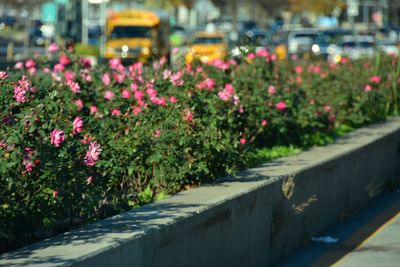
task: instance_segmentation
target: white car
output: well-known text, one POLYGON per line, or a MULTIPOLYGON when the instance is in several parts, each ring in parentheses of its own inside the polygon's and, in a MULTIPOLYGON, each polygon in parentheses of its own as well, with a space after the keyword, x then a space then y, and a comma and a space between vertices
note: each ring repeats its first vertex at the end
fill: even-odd
POLYGON ((313 44, 315 44, 317 39, 319 35, 317 30, 311 28, 309 29, 300 29, 291 31, 288 36, 288 53, 289 55, 306 53, 311 51, 313 44))
POLYGON ((384 39, 386 40, 381 40, 377 42, 377 48, 385 53, 389 55, 393 55, 397 56, 399 54, 399 50, 398 43, 394 40, 388 39, 384 39))
POLYGON ((358 59, 365 57, 369 58, 374 56, 375 52, 375 44, 373 36, 346 36, 340 41, 336 44, 329 46, 327 50, 328 54, 328 60, 332 61, 337 63, 341 61, 343 57, 346 57, 353 60, 358 59))

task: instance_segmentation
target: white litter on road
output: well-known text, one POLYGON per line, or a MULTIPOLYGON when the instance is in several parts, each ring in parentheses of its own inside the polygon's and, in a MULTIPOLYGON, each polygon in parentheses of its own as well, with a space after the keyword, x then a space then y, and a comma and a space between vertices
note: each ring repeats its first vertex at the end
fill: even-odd
POLYGON ((332 243, 336 243, 338 242, 338 238, 334 238, 330 236, 327 236, 323 237, 312 237, 311 239, 312 241, 321 242, 328 244, 332 243))

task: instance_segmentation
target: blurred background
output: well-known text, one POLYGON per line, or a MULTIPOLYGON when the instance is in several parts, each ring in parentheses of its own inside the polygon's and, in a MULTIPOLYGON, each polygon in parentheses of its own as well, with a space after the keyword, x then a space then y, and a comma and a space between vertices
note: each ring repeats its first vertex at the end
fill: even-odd
MULTIPOLYGON (((170 51, 166 55, 171 57, 172 61, 181 59, 189 62, 195 58, 207 60, 230 56, 240 58, 244 51, 248 53, 250 48, 256 51, 262 49, 276 53, 279 59, 291 57, 300 57, 306 59, 317 56, 323 59, 338 61, 346 54, 350 57, 370 56, 378 49, 391 54, 398 54, 399 32, 400 0, 135 0, 0 0, 0 65, 30 58, 34 55, 48 53, 46 48, 54 42, 66 47, 73 46, 76 53, 96 59, 111 57, 134 58, 133 49, 127 39, 136 37, 137 32, 126 35, 137 28, 127 28, 126 22, 122 23, 125 28, 119 28, 117 20, 123 16, 118 12, 136 9, 154 10, 168 23, 163 34, 168 34, 168 40, 163 40, 158 44, 170 51), (200 45, 206 46, 211 43, 224 43, 223 48, 218 48, 219 54, 211 55, 211 51, 202 52, 200 45), (111 43, 112 38, 119 38, 123 42, 111 43), (218 33, 219 35, 209 35, 205 33, 218 33), (121 39, 123 35, 125 42, 121 39)), ((152 43, 148 49, 141 48, 139 53, 155 54, 156 48, 152 43)), ((155 40, 160 32, 160 26, 155 33, 153 28, 148 38, 155 40)))

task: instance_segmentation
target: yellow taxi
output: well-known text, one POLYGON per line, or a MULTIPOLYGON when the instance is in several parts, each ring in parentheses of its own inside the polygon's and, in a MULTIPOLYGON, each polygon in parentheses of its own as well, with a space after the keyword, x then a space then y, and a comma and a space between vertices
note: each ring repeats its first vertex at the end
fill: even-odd
POLYGON ((222 60, 226 58, 228 50, 227 38, 225 33, 217 32, 198 32, 194 34, 193 39, 188 48, 188 52, 186 53, 185 60, 187 64, 191 64, 195 60, 199 60, 204 63, 218 59, 222 60))

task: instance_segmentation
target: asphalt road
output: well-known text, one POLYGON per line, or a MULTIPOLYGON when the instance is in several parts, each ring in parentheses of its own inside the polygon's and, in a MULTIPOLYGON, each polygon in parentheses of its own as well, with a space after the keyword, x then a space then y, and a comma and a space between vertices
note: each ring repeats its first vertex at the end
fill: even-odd
POLYGON ((375 198, 371 203, 357 214, 353 215, 343 223, 339 223, 323 232, 318 237, 331 239, 332 243, 326 242, 317 242, 310 240, 306 241, 305 244, 289 257, 278 262, 273 266, 280 267, 324 267, 328 266, 343 267, 396 267, 400 266, 400 192, 395 193, 384 193, 375 198), (334 242, 336 238, 338 242, 334 242))

